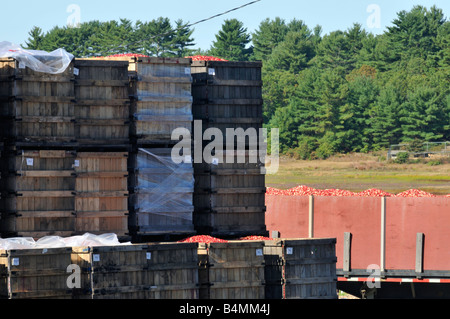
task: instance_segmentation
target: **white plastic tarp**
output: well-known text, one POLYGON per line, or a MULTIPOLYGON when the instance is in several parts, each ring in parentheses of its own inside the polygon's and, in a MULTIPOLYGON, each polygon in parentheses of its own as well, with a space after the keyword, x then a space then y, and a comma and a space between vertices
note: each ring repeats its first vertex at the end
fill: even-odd
POLYGON ((129 244, 129 242, 125 243, 120 243, 116 234, 112 233, 97 235, 89 233, 86 233, 82 235, 68 237, 52 236, 45 236, 35 241, 32 237, 22 237, 8 238, 4 239, 0 238, 0 250, 23 249, 33 249, 71 247, 101 246, 109 246, 129 244))
POLYGON ((63 49, 58 49, 51 52, 36 50, 28 50, 9 42, 3 41, 5 42, 0 42, 0 58, 15 58, 19 63, 19 67, 27 67, 37 72, 53 74, 59 74, 64 72, 70 64, 74 57, 74 56, 63 49))

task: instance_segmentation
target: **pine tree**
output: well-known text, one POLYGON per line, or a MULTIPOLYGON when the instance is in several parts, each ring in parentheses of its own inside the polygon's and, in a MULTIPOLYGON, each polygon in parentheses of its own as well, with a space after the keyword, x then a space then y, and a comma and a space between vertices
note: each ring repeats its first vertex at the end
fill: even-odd
POLYGON ((288 28, 284 20, 278 17, 273 20, 267 18, 260 23, 259 27, 252 35, 252 41, 254 48, 254 57, 256 60, 260 60, 264 61, 268 59, 274 48, 276 48, 284 39, 288 31, 288 28))
POLYGON ((30 37, 29 37, 27 42, 26 43, 26 48, 32 50, 39 50, 41 49, 42 41, 44 37, 44 35, 41 28, 36 26, 34 26, 28 33, 30 37))
POLYGON ((222 58, 232 61, 248 61, 252 55, 253 47, 246 47, 250 42, 251 38, 242 22, 236 19, 231 19, 229 20, 225 20, 221 30, 215 35, 216 39, 210 49, 210 54, 222 58))

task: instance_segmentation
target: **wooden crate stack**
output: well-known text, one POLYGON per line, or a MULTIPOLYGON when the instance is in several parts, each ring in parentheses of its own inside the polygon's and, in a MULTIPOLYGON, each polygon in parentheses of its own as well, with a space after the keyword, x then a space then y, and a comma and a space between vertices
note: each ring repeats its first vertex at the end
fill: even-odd
POLYGON ((264 164, 260 159, 258 152, 260 132, 263 120, 262 113, 262 97, 261 62, 196 61, 192 65, 193 87, 193 105, 194 125, 202 124, 202 133, 209 128, 217 128, 221 131, 223 138, 223 152, 217 150, 209 162, 203 158, 203 163, 194 163, 195 186, 194 197, 194 224, 197 232, 220 237, 233 237, 251 235, 267 235, 265 223, 265 181, 264 164), (236 141, 231 142, 227 140, 227 128, 242 131, 252 130, 257 139, 246 138, 245 145, 237 145, 236 141))
POLYGON ((86 247, 75 247, 72 262, 80 266, 82 270, 82 286, 80 290, 84 292, 83 297, 90 299, 199 299, 198 260, 198 243, 150 243, 148 244, 139 244, 112 246, 86 247))
POLYGON ((128 173, 127 158, 131 147, 129 141, 129 110, 130 106, 128 74, 128 62, 117 62, 74 60, 63 73, 54 75, 36 72, 12 59, 1 59, 0 64, 0 107, 3 125, 8 128, 2 131, 1 136, 5 149, 1 167, 2 214, 1 231, 4 236, 30 236, 36 238, 48 235, 68 236, 89 231, 94 233, 115 232, 121 237, 128 233, 127 180, 128 173))
POLYGON ((278 240, 269 240, 265 242, 264 255, 265 255, 266 299, 337 299, 337 284, 336 265, 337 259, 335 250, 336 238, 315 238, 311 239, 289 238, 278 240))
POLYGON ((72 62, 63 73, 53 75, 34 71, 13 58, 2 58, 0 62, 0 108, 2 129, 0 135, 5 147, 0 167, 2 176, 1 185, 2 198, 1 203, 2 217, 0 227, 3 236, 24 236, 37 237, 49 234, 65 235, 72 234, 74 230, 74 203, 75 179, 73 167, 76 146, 75 127, 75 112, 74 67, 72 62))
POLYGON ((68 287, 67 282, 69 274, 67 271, 68 266, 72 264, 72 249, 64 247, 62 248, 57 248, 0 250, 0 299, 72 299, 76 291, 68 287))
POLYGON ((75 95, 76 99, 75 110, 75 116, 76 120, 75 129, 76 137, 79 148, 90 148, 111 149, 130 150, 131 146, 129 141, 130 113, 130 108, 131 102, 129 94, 128 61, 106 61, 98 59, 75 59, 74 65, 76 74, 75 81, 75 95))
POLYGON ((192 163, 188 161, 177 165, 171 159, 171 149, 179 140, 178 136, 172 141, 172 131, 177 128, 183 128, 190 131, 192 126, 192 102, 190 66, 191 60, 182 58, 132 57, 128 58, 132 101, 131 106, 133 118, 131 125, 130 137, 133 148, 133 152, 130 158, 130 204, 130 229, 136 239, 140 241, 150 237, 161 236, 165 239, 193 234, 193 194, 194 188, 192 163))
POLYGON ((6 144, 18 147, 66 147, 75 146, 75 95, 73 82, 74 78, 74 67, 72 62, 63 73, 55 75, 37 72, 23 65, 13 58, 0 58, 0 78, 2 88, 0 94, 1 136, 6 144))
POLYGON ((199 267, 200 289, 200 299, 265 299, 265 295, 264 278, 265 274, 264 257, 264 241, 230 241, 228 242, 216 242, 200 244, 199 253, 200 269, 199 267))
POLYGON ((195 233, 192 216, 193 208, 193 194, 194 180, 192 164, 190 161, 177 164, 172 161, 170 148, 156 148, 146 149, 140 148, 132 158, 133 162, 131 166, 135 169, 131 174, 130 185, 134 192, 131 196, 132 210, 129 221, 129 227, 139 236, 151 235, 156 236, 167 235, 184 237, 195 233))
POLYGON ((76 135, 78 144, 77 157, 74 167, 76 174, 75 197, 76 225, 77 234, 81 231, 97 234, 114 232, 122 239, 129 237, 128 226, 128 160, 131 144, 129 140, 130 126, 130 105, 128 67, 128 61, 105 61, 97 59, 75 59, 75 90, 76 102, 75 106, 76 128, 76 135))

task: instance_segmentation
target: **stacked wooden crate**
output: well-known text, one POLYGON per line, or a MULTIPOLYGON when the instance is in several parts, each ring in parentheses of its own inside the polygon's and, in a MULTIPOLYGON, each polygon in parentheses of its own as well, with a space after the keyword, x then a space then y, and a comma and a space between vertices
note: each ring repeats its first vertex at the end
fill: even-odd
POLYGON ((76 233, 88 232, 96 234, 113 232, 121 238, 128 237, 128 158, 131 147, 129 139, 130 107, 128 68, 128 61, 106 61, 95 59, 75 59, 75 95, 76 99, 75 110, 76 123, 75 132, 78 144, 76 160, 74 166, 77 177, 75 187, 76 233))
POLYGON ((75 230, 75 176, 74 163, 77 152, 61 150, 24 150, 16 149, 8 152, 2 159, 1 163, 3 196, 2 201, 3 216, 0 229, 3 236, 21 236, 37 238, 49 235, 68 236, 73 234, 75 230))
POLYGON ((210 160, 204 158, 201 163, 194 163, 195 186, 194 197, 194 224, 197 232, 218 236, 266 235, 265 218, 265 182, 264 163, 258 153, 264 145, 259 142, 263 120, 262 113, 262 97, 261 62, 194 61, 192 65, 193 87, 193 104, 194 126, 202 125, 202 134, 208 129, 216 127, 223 137, 222 151, 216 149, 210 160), (252 135, 240 143, 229 133, 239 133, 252 135))
POLYGON ((5 236, 26 235, 36 238, 48 235, 58 235, 65 236, 87 232, 117 232, 118 236, 128 233, 127 215, 128 211, 127 158, 130 150, 129 133, 129 99, 128 62, 74 60, 61 74, 49 74, 35 71, 22 65, 14 59, 0 59, 0 67, 0 107, 2 124, 6 129, 0 133, 5 146, 1 168, 2 214, 1 231, 5 236))
POLYGON ((198 243, 151 243, 149 244, 139 244, 112 246, 86 247, 75 247, 72 262, 80 266, 82 275, 81 284, 81 290, 85 298, 100 299, 199 299, 198 262, 198 243))
POLYGON ((66 147, 75 145, 75 118, 74 109, 75 95, 73 82, 74 78, 74 68, 72 62, 63 73, 53 75, 34 71, 13 58, 1 58, 0 63, 0 79, 3 83, 0 101, 0 110, 2 130, 0 134, 7 144, 19 147, 66 147))
POLYGON ((230 241, 228 242, 213 242, 204 244, 200 244, 199 254, 200 266, 199 270, 200 282, 200 299, 265 299, 264 274, 264 241, 230 241))
POLYGON ((193 207, 193 191, 194 179, 191 161, 176 163, 171 159, 171 148, 158 148, 144 149, 140 148, 133 157, 131 167, 135 168, 131 174, 130 185, 133 190, 132 199, 132 213, 129 222, 129 227, 136 233, 142 235, 181 235, 185 236, 194 233, 194 229, 192 217, 193 207))
MULTIPOLYGON (((48 74, 35 71, 12 58, 2 58, 0 62, 0 82, 1 91, 0 108, 2 129, 0 134, 5 147, 2 158, 1 171, 2 175, 1 184, 2 200, 0 205, 2 210, 1 231, 3 236, 12 236, 16 235, 36 237, 49 234, 69 235, 74 232, 74 204, 75 178, 73 168, 76 144, 74 107, 75 103, 73 62, 60 74, 48 74)), ((51 57, 41 57, 41 59, 51 59, 51 57)))
POLYGON ((0 299, 72 299, 75 291, 68 286, 68 278, 70 274, 66 271, 72 263, 72 249, 64 247, 62 248, 57 248, 0 250, 0 299))
POLYGON ((130 171, 130 216, 129 221, 131 233, 140 241, 147 236, 185 236, 193 233, 193 192, 194 188, 192 162, 188 160, 179 164, 172 161, 171 152, 173 147, 179 140, 179 136, 172 137, 173 130, 180 128, 190 131, 192 126, 192 102, 190 66, 191 59, 177 58, 129 57, 129 63, 131 105, 132 118, 130 137, 133 148, 129 163, 130 171))
POLYGON ((74 64, 76 76, 75 89, 76 104, 75 105, 75 116, 76 120, 75 133, 79 147, 109 149, 113 148, 129 150, 130 103, 129 90, 128 65, 128 61, 105 61, 97 59, 76 59, 74 64))
POLYGON ((265 255, 266 299, 337 299, 336 253, 335 250, 336 238, 317 238, 311 239, 289 238, 278 240, 269 240, 265 242, 264 255, 265 255))

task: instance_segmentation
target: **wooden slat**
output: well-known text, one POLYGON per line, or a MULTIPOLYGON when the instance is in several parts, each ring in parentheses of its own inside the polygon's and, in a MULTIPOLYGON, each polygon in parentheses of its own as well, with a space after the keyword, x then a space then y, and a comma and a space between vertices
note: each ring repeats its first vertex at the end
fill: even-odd
POLYGON ((75 102, 75 96, 14 96, 15 99, 24 102, 47 103, 71 103, 75 102))
POLYGON ((130 99, 103 99, 105 100, 99 99, 81 99, 77 98, 75 106, 119 106, 126 105, 130 103, 130 99))
POLYGON ((17 193, 19 194, 17 195, 24 197, 74 197, 75 193, 72 191, 21 191, 17 193))
POLYGON ((82 198, 99 197, 121 197, 128 196, 128 191, 102 191, 98 192, 76 192, 76 197, 82 198))
POLYGON ((45 116, 24 116, 17 118, 14 120, 26 123, 62 123, 73 122, 75 121, 75 117, 65 117, 45 116))
POLYGON ((75 174, 73 170, 53 170, 55 171, 47 170, 43 170, 41 171, 20 171, 20 175, 24 177, 44 177, 48 178, 57 177, 71 177, 75 174))
POLYGON ((105 80, 85 79, 77 79, 76 81, 76 85, 79 86, 100 87, 117 87, 115 86, 121 87, 130 85, 128 80, 105 80))

